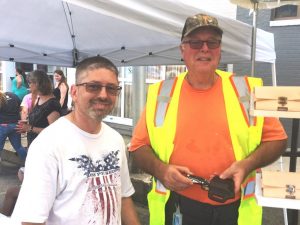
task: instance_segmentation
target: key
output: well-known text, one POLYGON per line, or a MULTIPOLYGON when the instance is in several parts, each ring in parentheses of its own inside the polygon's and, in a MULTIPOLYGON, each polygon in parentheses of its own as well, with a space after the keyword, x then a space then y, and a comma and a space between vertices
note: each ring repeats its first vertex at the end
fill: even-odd
POLYGON ((218 177, 220 176, 215 176, 209 181, 201 177, 196 176, 192 175, 187 175, 188 178, 195 184, 196 184, 200 185, 202 189, 208 191, 208 197, 212 200, 216 201, 217 202, 223 203, 229 199, 231 199, 235 197, 234 188, 234 183, 232 179, 222 179, 218 177))

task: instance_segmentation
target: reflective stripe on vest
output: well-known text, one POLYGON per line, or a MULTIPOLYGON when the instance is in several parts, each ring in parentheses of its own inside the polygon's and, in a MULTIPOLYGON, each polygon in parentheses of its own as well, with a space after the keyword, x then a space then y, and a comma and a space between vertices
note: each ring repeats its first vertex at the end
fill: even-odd
POLYGON ((157 100, 157 104, 155 120, 155 124, 157 127, 162 126, 164 121, 168 106, 170 101, 172 97, 171 95, 172 95, 173 86, 175 82, 176 79, 174 77, 173 79, 169 79, 162 82, 161 87, 157 100))
POLYGON ((242 106, 243 114, 244 112, 246 118, 245 118, 249 126, 255 125, 254 124, 254 120, 253 116, 250 116, 250 97, 249 92, 250 92, 248 84, 246 78, 241 76, 232 76, 232 80, 234 83, 235 90, 238 92, 236 93, 239 99, 240 103, 243 107, 242 106))
POLYGON ((249 177, 247 181, 243 186, 243 199, 246 199, 254 196, 255 192, 255 183, 256 185, 255 177, 250 177, 250 179, 249 177))

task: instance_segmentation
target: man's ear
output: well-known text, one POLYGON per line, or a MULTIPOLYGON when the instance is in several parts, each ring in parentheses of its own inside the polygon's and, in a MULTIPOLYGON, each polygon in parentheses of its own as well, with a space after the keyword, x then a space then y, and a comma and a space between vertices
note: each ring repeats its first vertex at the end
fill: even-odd
POLYGON ((182 59, 183 57, 184 49, 184 45, 182 44, 180 44, 179 47, 181 54, 182 59))
POLYGON ((76 85, 74 83, 71 87, 70 94, 73 100, 74 101, 77 97, 78 93, 78 89, 76 85))
POLYGON ((184 51, 184 47, 181 43, 179 46, 181 53, 184 51))

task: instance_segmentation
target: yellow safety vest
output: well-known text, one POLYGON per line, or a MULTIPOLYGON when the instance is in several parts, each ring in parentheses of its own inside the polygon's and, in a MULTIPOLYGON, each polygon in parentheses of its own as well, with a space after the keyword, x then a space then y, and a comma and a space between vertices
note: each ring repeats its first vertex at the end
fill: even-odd
MULTIPOLYGON (((254 86, 262 86, 262 81, 260 78, 246 77, 236 77, 227 72, 216 70, 216 73, 221 77, 227 117, 229 126, 229 130, 236 160, 238 161, 244 159, 253 151, 257 148, 261 141, 263 122, 263 117, 256 117, 254 118, 249 115, 249 87, 251 91, 254 86)), ((159 159, 166 163, 168 163, 174 147, 173 143, 176 131, 178 106, 182 83, 187 72, 181 74, 173 80, 167 80, 149 86, 146 108, 146 123, 152 148, 159 159)), ((255 177, 255 172, 254 170, 242 184, 242 198, 239 210, 238 225, 260 225, 262 220, 262 208, 257 205, 254 197, 255 177)), ((170 194, 169 189, 164 193, 157 192, 157 181, 153 179, 152 189, 148 194, 148 202, 150 214, 150 225, 165 225, 165 206, 170 194)))

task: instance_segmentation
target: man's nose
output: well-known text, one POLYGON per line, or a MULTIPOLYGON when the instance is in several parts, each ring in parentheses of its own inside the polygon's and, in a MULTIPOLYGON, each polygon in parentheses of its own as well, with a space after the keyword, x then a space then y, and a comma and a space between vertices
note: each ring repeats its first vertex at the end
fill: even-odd
POLYGON ((100 96, 102 98, 107 98, 108 97, 108 93, 106 87, 104 86, 102 86, 98 94, 98 96, 100 96))
POLYGON ((207 42, 204 42, 201 48, 201 50, 205 50, 205 51, 209 50, 209 48, 207 42))

